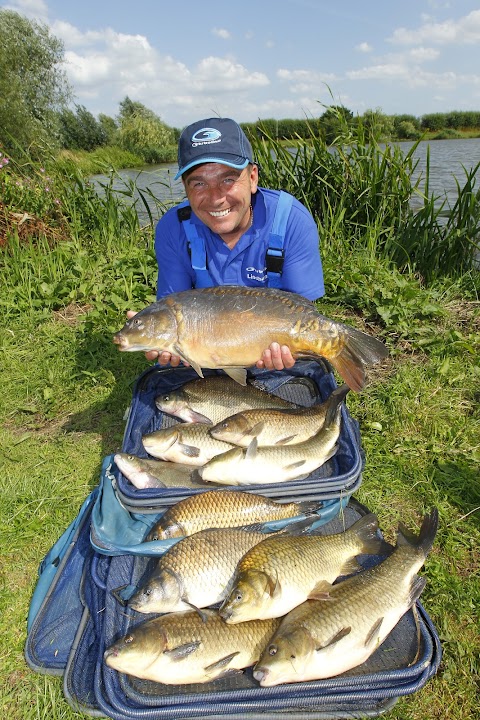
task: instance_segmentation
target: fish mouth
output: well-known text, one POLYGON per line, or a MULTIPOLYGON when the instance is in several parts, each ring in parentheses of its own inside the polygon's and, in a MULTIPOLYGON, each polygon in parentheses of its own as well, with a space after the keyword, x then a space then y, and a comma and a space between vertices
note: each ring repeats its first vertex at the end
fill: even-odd
POLYGON ((260 666, 256 666, 253 671, 253 675, 254 679, 258 681, 261 685, 265 686, 265 680, 267 680, 268 679, 269 671, 267 668, 260 666))
POLYGON ((226 607, 224 607, 226 608, 220 607, 218 611, 219 616, 225 621, 229 621, 232 616, 232 610, 226 607))
POLYGON ((117 657, 118 656, 118 652, 116 648, 114 647, 110 647, 104 651, 104 661, 106 662, 108 659, 117 657))
POLYGON ((120 350, 125 350, 128 344, 128 342, 124 336, 119 333, 118 333, 113 336, 113 343, 118 345, 120 350))

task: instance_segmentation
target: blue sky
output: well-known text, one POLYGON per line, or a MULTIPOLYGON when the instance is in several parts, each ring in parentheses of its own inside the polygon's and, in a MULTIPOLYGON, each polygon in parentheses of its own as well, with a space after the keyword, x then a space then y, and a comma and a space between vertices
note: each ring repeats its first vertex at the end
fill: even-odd
POLYGON ((480 109, 480 3, 467 0, 401 0, 264 0, 220 1, 108 0, 0 0, 0 7, 9 8, 49 26, 53 34, 64 42, 67 75, 74 89, 75 100, 96 115, 103 113, 115 117, 125 95, 144 104, 169 124, 180 128, 197 119, 217 115, 233 117, 241 122, 267 118, 318 116, 332 103, 343 104, 358 115, 369 109, 379 109, 387 114, 409 113, 419 117, 426 113, 480 109))

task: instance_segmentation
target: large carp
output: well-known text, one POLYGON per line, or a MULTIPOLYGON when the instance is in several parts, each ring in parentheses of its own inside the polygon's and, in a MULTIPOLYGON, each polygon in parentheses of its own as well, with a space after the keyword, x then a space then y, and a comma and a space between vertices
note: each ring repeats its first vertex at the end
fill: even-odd
POLYGON ((261 357, 263 351, 273 342, 289 346, 294 357, 327 358, 352 390, 359 391, 365 385, 365 366, 379 362, 386 357, 388 351, 381 341, 357 329, 329 319, 317 312, 314 303, 299 295, 271 288, 259 289, 237 286, 219 286, 173 293, 146 307, 129 320, 112 338, 121 351, 167 351, 179 356, 203 378, 202 368, 222 369, 240 384, 246 385, 246 368, 254 365, 261 357))
POLYGON ((434 509, 424 517, 418 538, 400 523, 396 548, 386 560, 371 568, 333 585, 326 599, 309 600, 294 609, 284 617, 279 629, 265 650, 253 673, 261 686, 268 687, 283 683, 301 682, 329 678, 343 673, 365 662, 382 643, 391 631, 419 597, 426 583, 425 579, 417 575, 432 547, 438 526, 438 511, 434 509))

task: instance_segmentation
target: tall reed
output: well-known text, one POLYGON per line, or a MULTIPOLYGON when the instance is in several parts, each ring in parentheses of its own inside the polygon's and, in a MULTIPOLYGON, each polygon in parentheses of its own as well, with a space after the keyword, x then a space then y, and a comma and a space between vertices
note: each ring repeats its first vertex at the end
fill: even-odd
POLYGON ((429 191, 430 166, 428 156, 425 174, 414 179, 417 162, 415 155, 419 140, 406 153, 396 144, 380 145, 361 121, 352 126, 338 113, 340 132, 333 145, 329 146, 313 129, 309 139, 299 138, 289 146, 263 132, 261 137, 251 137, 255 156, 260 163, 260 184, 288 190, 308 207, 318 224, 323 252, 330 257, 347 258, 354 252, 360 251, 374 257, 382 257, 421 275, 426 282, 443 275, 457 276, 472 268, 479 249, 480 225, 480 193, 475 191, 476 175, 480 164, 466 173, 466 181, 462 186, 457 179, 457 197, 452 207, 429 191), (417 194, 423 198, 421 210, 414 211, 412 200, 417 194))

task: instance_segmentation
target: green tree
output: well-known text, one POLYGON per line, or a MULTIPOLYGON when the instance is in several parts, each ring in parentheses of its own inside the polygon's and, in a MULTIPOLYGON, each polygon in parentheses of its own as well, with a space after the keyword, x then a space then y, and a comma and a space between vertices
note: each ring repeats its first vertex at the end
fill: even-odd
POLYGON ((117 137, 119 145, 125 149, 140 156, 148 163, 165 161, 165 151, 175 144, 175 136, 173 130, 162 121, 154 112, 138 102, 134 102, 128 96, 120 103, 119 126, 117 137))
POLYGON ((71 96, 71 90, 63 68, 64 52, 63 43, 52 35, 46 26, 27 19, 14 11, 0 9, 0 141, 8 153, 15 156, 26 149, 47 143, 51 145, 58 142, 58 114, 66 105, 71 96))
POLYGON ((108 137, 103 127, 84 106, 76 105, 76 113, 69 109, 62 111, 59 116, 61 132, 61 138, 63 147, 70 149, 78 149, 90 151, 107 143, 108 137))
POLYGON ((115 144, 115 136, 118 130, 118 126, 114 118, 102 113, 100 113, 98 117, 98 121, 106 138, 106 142, 109 146, 115 144))
POLYGON ((320 116, 319 124, 327 144, 332 144, 343 135, 347 129, 353 125, 353 112, 343 106, 332 105, 320 116))
POLYGON ((378 142, 390 139, 393 131, 393 121, 390 117, 382 113, 380 109, 375 110, 369 109, 364 112, 362 119, 367 138, 372 139, 378 142))

